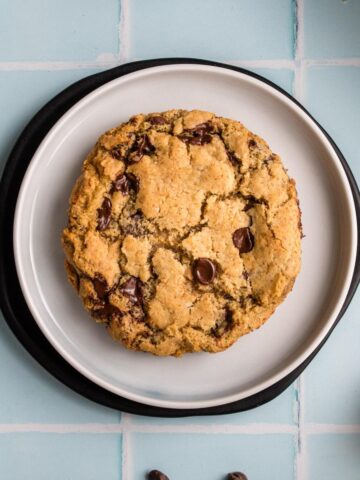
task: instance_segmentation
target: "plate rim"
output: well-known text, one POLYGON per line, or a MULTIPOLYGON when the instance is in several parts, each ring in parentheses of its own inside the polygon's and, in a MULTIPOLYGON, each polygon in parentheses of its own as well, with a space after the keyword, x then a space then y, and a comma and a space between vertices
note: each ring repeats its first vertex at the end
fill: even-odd
MULTIPOLYGON (((301 110, 307 114, 317 127, 324 133, 326 138, 330 143, 341 163, 346 174, 347 182, 352 190, 355 207, 359 207, 359 192, 349 168, 339 150, 324 130, 318 123, 298 102, 276 85, 260 76, 239 67, 234 67, 229 65, 225 65, 215 62, 210 62, 202 60, 192 59, 163 59, 159 60, 155 60, 142 62, 135 62, 135 64, 128 64, 103 72, 102 71, 94 76, 102 75, 107 72, 113 72, 124 67, 140 67, 135 71, 160 65, 167 65, 176 63, 181 64, 187 63, 192 64, 196 63, 206 65, 225 68, 237 71, 246 75, 256 78, 284 95, 294 102, 301 110)), ((355 284, 355 289, 350 287, 349 291, 353 290, 352 295, 355 290, 359 280, 359 261, 359 241, 357 247, 357 257, 354 270, 352 287, 355 284)), ((323 345, 337 322, 341 318, 336 318, 334 322, 325 338, 317 346, 319 350, 323 345)), ((357 208, 357 221, 355 227, 359 231, 359 213, 357 208)), ((15 145, 14 149, 8 160, 10 161, 16 149, 17 145, 15 145)), ((351 299, 345 299, 344 305, 349 303, 351 299)), ((341 317, 344 312, 344 307, 338 316, 341 317)), ((61 96, 69 90, 67 89, 59 95, 61 96)), ((91 76, 77 82, 78 83, 82 82, 91 76)), ((126 75, 126 72, 123 73, 118 76, 126 75)), ((192 409, 193 410, 199 410, 199 407, 198 408, 192 409)), ((57 96, 50 103, 58 98, 57 96)), ((119 77, 115 74, 115 78, 119 77)), ((313 352, 308 356, 312 356, 313 352)), ((106 80, 104 83, 108 83, 106 80)), ((204 410, 201 407, 200 410, 204 410)), ((24 136, 25 131, 23 133, 24 136)))
POLYGON ((90 380, 102 387, 116 394, 138 402, 159 407, 192 409, 193 408, 204 408, 234 402, 262 391, 288 374, 303 362, 319 344, 326 335, 337 316, 345 299, 351 280, 355 266, 357 242, 356 214, 350 186, 340 161, 328 140, 317 126, 296 106, 279 92, 257 80, 240 73, 240 78, 261 89, 281 102, 285 102, 288 107, 294 115, 300 115, 316 135, 330 157, 329 162, 333 161, 343 192, 344 197, 349 202, 351 227, 353 231, 349 243, 349 249, 352 253, 344 282, 338 289, 336 293, 338 299, 332 310, 326 317, 326 321, 315 337, 301 351, 291 362, 285 364, 272 375, 240 392, 227 395, 222 394, 218 397, 204 400, 178 400, 160 399, 146 396, 116 385, 91 369, 83 360, 73 356, 58 336, 51 331, 51 327, 43 318, 39 310, 39 304, 30 293, 24 261, 28 257, 27 252, 23 254, 21 235, 23 223, 23 208, 28 202, 29 189, 43 158, 43 153, 56 135, 75 117, 89 106, 101 100, 108 92, 112 93, 132 82, 163 74, 177 72, 186 72, 190 74, 200 72, 211 75, 218 75, 233 78, 239 78, 239 73, 207 65, 184 65, 168 65, 146 69, 110 81, 88 94, 67 111, 50 130, 39 146, 31 160, 22 182, 15 211, 14 228, 14 242, 15 262, 22 291, 35 320, 40 328, 54 348, 75 368, 90 380))

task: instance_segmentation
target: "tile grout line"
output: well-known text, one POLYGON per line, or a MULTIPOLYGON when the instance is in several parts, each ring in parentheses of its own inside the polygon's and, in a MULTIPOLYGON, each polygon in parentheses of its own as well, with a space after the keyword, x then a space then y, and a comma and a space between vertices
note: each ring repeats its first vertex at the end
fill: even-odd
MULTIPOLYGON (((294 74, 293 93, 296 99, 302 104, 305 96, 304 79, 304 0, 295 0, 295 24, 294 47, 294 59, 295 65, 294 74)), ((304 426, 304 408, 305 404, 304 395, 304 377, 302 373, 296 381, 297 395, 297 424, 298 428, 296 444, 296 452, 294 468, 295 476, 296 480, 306 480, 306 440, 304 426)))
MULTIPOLYGON (((0 62, 0 71, 41 71, 78 70, 92 68, 110 68, 119 65, 119 60, 101 60, 102 55, 98 55, 99 60, 87 61, 28 61, 0 62)), ((295 71, 299 66, 295 57, 295 60, 282 59, 272 60, 224 60, 224 63, 249 68, 287 69, 295 71)), ((322 67, 326 66, 333 67, 360 67, 360 58, 340 58, 328 59, 324 58, 322 59, 301 59, 301 68, 306 67, 322 67)), ((121 63, 130 61, 128 49, 129 43, 127 39, 122 49, 121 46, 119 55, 121 63)))
POLYGON ((122 416, 121 427, 122 425, 122 453, 121 460, 122 458, 121 467, 121 480, 126 480, 127 478, 132 479, 131 470, 131 442, 130 440, 132 420, 131 419, 131 415, 127 413, 123 413, 122 416))
POLYGON ((304 408, 305 404, 304 389, 304 374, 301 374, 297 381, 298 399, 298 432, 297 441, 296 470, 296 480, 306 480, 307 475, 306 460, 307 462, 306 453, 306 432, 304 418, 304 408))
MULTIPOLYGON (((124 413, 121 422, 116 424, 103 424, 99 423, 79 424, 39 424, 35 423, 17 424, 0 424, 0 434, 15 433, 52 433, 57 434, 80 433, 102 434, 129 433, 187 433, 210 434, 224 434, 228 435, 237 434, 255 435, 288 434, 298 436, 299 430, 299 425, 262 423, 255 423, 239 425, 229 424, 180 424, 176 425, 166 424, 159 425, 145 424, 134 424, 129 418, 129 414, 124 413)), ((313 423, 305 424, 303 420, 303 412, 297 409, 298 419, 300 414, 300 421, 302 424, 302 433, 307 435, 330 434, 360 434, 360 424, 331 424, 313 423)), ((303 398, 303 382, 298 391, 303 398)))
POLYGON ((120 49, 119 50, 119 59, 120 63, 124 63, 128 61, 129 55, 130 37, 129 33, 130 17, 130 0, 119 0, 121 12, 120 13, 119 36, 120 49))

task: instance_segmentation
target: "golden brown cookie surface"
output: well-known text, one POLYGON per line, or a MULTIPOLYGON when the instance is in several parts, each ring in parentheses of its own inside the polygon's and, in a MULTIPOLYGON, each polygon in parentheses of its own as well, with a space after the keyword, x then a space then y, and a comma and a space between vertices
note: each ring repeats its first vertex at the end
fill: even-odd
POLYGON ((272 153, 264 141, 250 132, 239 122, 217 117, 210 112, 173 110, 168 112, 135 116, 128 122, 105 133, 84 162, 83 171, 73 190, 70 202, 69 223, 63 234, 69 280, 78 291, 86 308, 97 321, 106 323, 110 334, 131 349, 147 351, 159 355, 180 355, 186 352, 201 351, 218 352, 230 346, 241 336, 262 325, 290 291, 300 268, 300 250, 301 226, 295 184, 287 175, 278 156, 272 153))

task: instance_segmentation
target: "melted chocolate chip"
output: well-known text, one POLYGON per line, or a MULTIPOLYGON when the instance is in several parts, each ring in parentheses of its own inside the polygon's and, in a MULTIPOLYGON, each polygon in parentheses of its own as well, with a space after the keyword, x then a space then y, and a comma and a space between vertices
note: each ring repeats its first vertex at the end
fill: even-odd
POLYGON ((136 193, 138 193, 139 187, 139 180, 134 174, 130 173, 125 173, 127 174, 122 174, 118 175, 113 183, 111 188, 110 193, 114 193, 116 191, 120 191, 124 195, 128 195, 131 189, 136 193))
POLYGON ((255 148, 257 146, 257 142, 253 139, 250 139, 248 142, 248 147, 251 148, 255 148))
POLYGON ((124 195, 128 195, 129 191, 129 187, 128 180, 126 174, 121 174, 116 177, 117 178, 113 181, 110 193, 115 193, 113 192, 119 191, 124 195))
POLYGON ((212 283, 216 275, 216 267, 214 263, 210 259, 206 258, 199 258, 195 260, 193 267, 193 274, 195 279, 200 283, 206 285, 212 283))
POLYGON ((115 316, 120 316, 123 314, 118 308, 113 305, 109 303, 106 303, 100 308, 92 310, 92 316, 99 319, 107 319, 108 317, 115 316))
POLYGON ((229 151, 227 151, 227 155, 230 162, 235 166, 239 166, 239 161, 234 153, 233 153, 229 151))
POLYGON ((238 229, 234 232, 232 237, 234 246, 239 249, 240 254, 241 253, 245 253, 249 252, 253 249, 254 245, 254 237, 249 228, 245 227, 246 228, 240 228, 238 229))
POLYGON ((123 145, 118 145, 114 147, 113 147, 110 152, 112 156, 113 157, 118 160, 121 160, 124 156, 122 152, 123 145))
POLYGON ((223 321, 215 328, 213 328, 211 332, 216 338, 220 338, 227 332, 232 328, 233 322, 233 314, 231 310, 227 308, 226 307, 225 313, 225 317, 223 321))
POLYGON ((136 277, 132 276, 120 286, 120 290, 124 295, 128 296, 131 302, 135 304, 141 304, 142 302, 142 294, 141 281, 136 277))
POLYGON ((145 155, 149 155, 155 152, 155 147, 151 144, 149 139, 147 135, 142 135, 135 143, 129 156, 129 162, 132 163, 136 163, 140 161, 143 157, 145 155))
POLYGON ((92 279, 92 281, 93 285, 98 297, 101 301, 106 299, 109 292, 108 286, 106 282, 101 276, 97 275, 96 277, 92 279))
POLYGON ((139 180, 135 175, 131 173, 126 173, 130 190, 132 190, 135 192, 133 193, 138 193, 140 184, 139 180))
POLYGON ((105 230, 108 226, 110 222, 111 218, 111 214, 112 204, 110 199, 106 197, 105 197, 102 204, 101 208, 97 209, 98 216, 97 223, 97 231, 101 231, 105 230))
POLYGON ((184 132, 177 137, 185 143, 195 145, 203 145, 211 142, 212 138, 211 133, 214 133, 214 127, 209 123, 202 123, 191 129, 187 129, 183 131, 184 132))
POLYGON ((250 195, 245 197, 247 201, 247 202, 244 208, 244 211, 247 211, 252 208, 258 203, 259 203, 256 198, 250 195))
POLYGON ((167 123, 164 117, 160 116, 153 116, 148 119, 148 121, 153 125, 162 125, 167 123))
POLYGON ((169 479, 165 474, 158 470, 153 470, 149 472, 147 477, 148 479, 149 480, 169 480, 169 479))
POLYGON ((248 480, 246 475, 244 473, 238 472, 232 472, 227 475, 227 480, 248 480))

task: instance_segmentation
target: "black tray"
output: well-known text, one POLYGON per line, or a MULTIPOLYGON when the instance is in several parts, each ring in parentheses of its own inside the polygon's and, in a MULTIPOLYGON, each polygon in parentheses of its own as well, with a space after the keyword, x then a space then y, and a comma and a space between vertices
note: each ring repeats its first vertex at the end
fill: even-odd
POLYGON ((83 97, 100 86, 118 77, 140 70, 156 66, 172 64, 205 64, 233 70, 254 77, 276 89, 295 103, 311 118, 316 122, 330 141, 342 164, 351 187, 356 208, 358 231, 360 223, 360 194, 352 173, 344 157, 334 142, 324 130, 296 100, 278 86, 256 74, 238 67, 203 60, 183 58, 172 58, 136 62, 123 65, 85 78, 68 87, 49 102, 37 113, 22 132, 9 157, 1 180, 0 201, 0 303, 6 320, 13 333, 27 350, 43 367, 64 384, 80 394, 94 401, 112 408, 131 413, 152 416, 175 417, 201 415, 225 414, 247 410, 261 405, 275 398, 289 386, 312 360, 324 344, 346 310, 360 281, 360 249, 358 244, 355 270, 347 296, 340 313, 327 336, 311 355, 297 368, 281 380, 265 390, 244 399, 228 404, 207 408, 185 410, 153 407, 125 399, 98 386, 83 376, 63 359, 44 337, 29 311, 21 290, 15 267, 12 238, 15 207, 20 187, 27 168, 36 150, 46 134, 65 112, 83 97))

